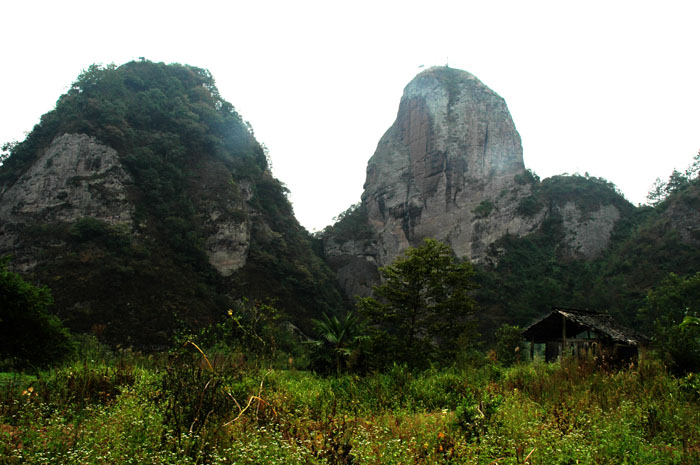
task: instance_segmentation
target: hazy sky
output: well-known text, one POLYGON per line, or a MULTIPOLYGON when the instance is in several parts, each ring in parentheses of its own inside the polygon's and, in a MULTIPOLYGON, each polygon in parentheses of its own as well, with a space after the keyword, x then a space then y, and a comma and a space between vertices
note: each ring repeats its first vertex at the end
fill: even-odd
POLYGON ((656 177, 666 178, 674 168, 685 169, 700 148, 700 1, 679 1, 443 1, 243 1, 44 1, 1 2, 2 34, 0 86, 0 142, 20 140, 56 102, 83 69, 94 63, 119 64, 141 57, 154 61, 183 63, 210 69, 221 93, 254 128, 257 139, 269 148, 275 176, 288 186, 297 217, 308 230, 320 229, 332 222, 332 218, 360 199, 367 163, 381 137, 395 119, 403 88, 423 66, 444 65, 467 70, 505 98, 523 142, 525 165, 543 178, 559 173, 588 173, 613 181, 632 203, 641 203, 656 177))

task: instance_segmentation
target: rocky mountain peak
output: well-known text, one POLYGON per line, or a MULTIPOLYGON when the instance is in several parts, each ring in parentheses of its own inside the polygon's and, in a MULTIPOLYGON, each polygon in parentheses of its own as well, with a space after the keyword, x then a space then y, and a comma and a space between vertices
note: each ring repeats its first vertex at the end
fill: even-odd
POLYGON ((368 177, 375 164, 384 163, 391 154, 391 150, 382 150, 382 146, 392 142, 400 142, 395 148, 409 158, 412 165, 424 162, 437 167, 441 158, 460 162, 458 167, 463 174, 481 179, 518 173, 524 170, 521 142, 504 100, 469 72, 445 67, 433 67, 419 74, 405 87, 396 121, 383 137, 375 154, 369 162, 368 177))
POLYGON ((389 262, 408 246, 416 244, 427 236, 448 242, 459 256, 477 258, 482 255, 492 233, 501 234, 504 227, 515 234, 528 231, 532 224, 515 221, 513 200, 526 194, 527 187, 514 183, 514 176, 524 172, 521 142, 504 100, 468 72, 444 67, 435 67, 422 72, 406 86, 395 122, 384 135, 368 164, 363 201, 367 206, 369 221, 380 237, 381 263, 389 262), (475 221, 491 217, 488 221, 478 225, 475 221))
POLYGON ((504 99, 468 72, 446 67, 434 67, 420 73, 405 87, 396 119, 380 140, 368 164, 361 207, 344 221, 363 225, 362 239, 348 238, 347 232, 335 236, 333 230, 348 230, 345 226, 331 228, 325 239, 326 254, 342 285, 350 295, 368 293, 372 279, 378 280, 377 268, 389 264, 410 246, 416 246, 427 236, 449 244, 457 257, 479 262, 486 259, 489 246, 504 236, 522 237, 537 230, 548 216, 555 215, 563 225, 567 242, 561 246, 575 256, 591 257, 606 247, 613 227, 620 215, 616 207, 608 205, 607 209, 598 211, 602 204, 584 212, 574 199, 566 205, 560 199, 553 201, 542 192, 538 179, 525 169, 521 141, 504 99), (367 240, 366 229, 373 231, 373 239, 367 240))

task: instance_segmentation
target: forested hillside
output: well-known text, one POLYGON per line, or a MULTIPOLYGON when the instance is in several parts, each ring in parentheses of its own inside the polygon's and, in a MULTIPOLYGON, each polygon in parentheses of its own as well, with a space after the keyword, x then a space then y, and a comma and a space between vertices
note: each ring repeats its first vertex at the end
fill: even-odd
POLYGON ((255 139, 252 130, 230 103, 222 99, 209 72, 196 67, 140 61, 118 66, 92 66, 84 71, 23 142, 9 145, 10 152, 0 169, 0 203, 5 207, 0 234, 0 253, 14 255, 10 264, 32 279, 50 287, 55 300, 54 310, 74 330, 91 331, 113 344, 152 346, 166 344, 172 331, 180 327, 198 326, 218 320, 240 298, 275 300, 280 312, 299 325, 337 306, 340 300, 334 279, 323 262, 312 251, 309 236, 294 217, 285 186, 270 174, 265 148, 255 139), (78 161, 75 169, 91 162, 93 170, 104 168, 112 148, 119 158, 107 171, 125 170, 120 191, 114 188, 115 181, 86 180, 70 170, 56 181, 61 189, 35 185, 40 203, 53 198, 51 205, 29 211, 26 198, 14 193, 37 181, 31 169, 55 170, 67 152, 98 150, 103 154, 72 154, 78 161), (114 209, 117 204, 123 210, 119 219, 108 212, 97 215, 92 212, 114 209), (82 195, 74 193, 82 185, 82 195))
MULTIPOLYGON (((624 200, 613 184, 602 179, 585 176, 558 176, 538 182, 532 202, 551 205, 571 199, 589 209, 614 202, 624 214, 613 230, 610 246, 595 260, 579 260, 562 246, 565 236, 560 215, 552 214, 537 232, 522 238, 506 236, 491 247, 487 263, 479 267, 480 299, 485 308, 485 328, 504 323, 523 325, 557 305, 606 311, 627 324, 649 329, 653 322, 639 314, 648 292, 662 283, 669 273, 686 276, 696 273, 700 262, 698 208, 700 204, 700 183, 694 170, 690 169, 676 185, 670 184, 654 206, 633 206, 624 200)), ((699 310, 690 308, 691 313, 699 310)))

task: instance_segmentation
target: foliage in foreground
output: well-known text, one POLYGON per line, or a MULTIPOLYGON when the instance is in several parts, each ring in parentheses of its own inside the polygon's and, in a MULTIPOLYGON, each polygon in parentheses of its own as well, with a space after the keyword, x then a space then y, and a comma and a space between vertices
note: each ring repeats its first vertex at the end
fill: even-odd
POLYGON ((383 284, 373 287, 373 296, 358 300, 358 309, 367 319, 373 332, 372 337, 376 349, 371 351, 380 366, 384 366, 395 361, 422 368, 432 364, 454 359, 458 340, 468 338, 472 325, 471 317, 477 306, 472 294, 475 288, 474 271, 470 262, 458 263, 448 245, 427 237, 419 247, 410 247, 390 265, 380 269, 384 279, 383 284))
POLYGON ((400 365, 365 377, 347 376, 321 378, 306 372, 249 370, 245 366, 207 365, 198 351, 181 351, 162 361, 123 358, 111 363, 80 363, 34 377, 8 376, 0 379, 0 463, 126 464, 131 463, 185 464, 190 463, 352 464, 514 463, 696 463, 700 458, 700 378, 694 374, 679 379, 668 375, 661 364, 651 359, 619 372, 607 372, 586 364, 517 364, 509 369, 489 363, 461 368, 413 372, 400 365))
POLYGON ((685 277, 679 276, 671 273, 658 285, 647 294, 643 305, 639 311, 639 319, 653 337, 658 351, 662 355, 669 366, 675 373, 696 372, 700 371, 700 328, 696 325, 690 324, 700 311, 700 273, 685 277))
POLYGON ((70 354, 73 349, 73 342, 70 335, 59 319, 48 312, 48 308, 53 301, 50 291, 44 287, 37 287, 26 281, 19 275, 8 270, 9 259, 0 257, 0 361, 6 360, 13 363, 45 366, 70 354))

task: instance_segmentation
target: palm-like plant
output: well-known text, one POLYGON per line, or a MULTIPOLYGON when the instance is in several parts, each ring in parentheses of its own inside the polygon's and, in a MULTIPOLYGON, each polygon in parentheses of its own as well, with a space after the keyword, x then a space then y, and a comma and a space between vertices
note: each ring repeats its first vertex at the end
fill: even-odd
POLYGON ((696 326, 700 327, 700 319, 699 317, 691 316, 685 316, 683 321, 680 325, 680 328, 683 328, 696 326))
POLYGON ((348 360, 353 353, 357 350, 360 343, 364 339, 365 324, 354 311, 350 310, 342 317, 324 313, 321 318, 313 320, 314 329, 319 339, 313 342, 319 350, 320 348, 319 358, 325 358, 327 362, 333 361, 337 373, 341 373, 343 362, 348 360))

